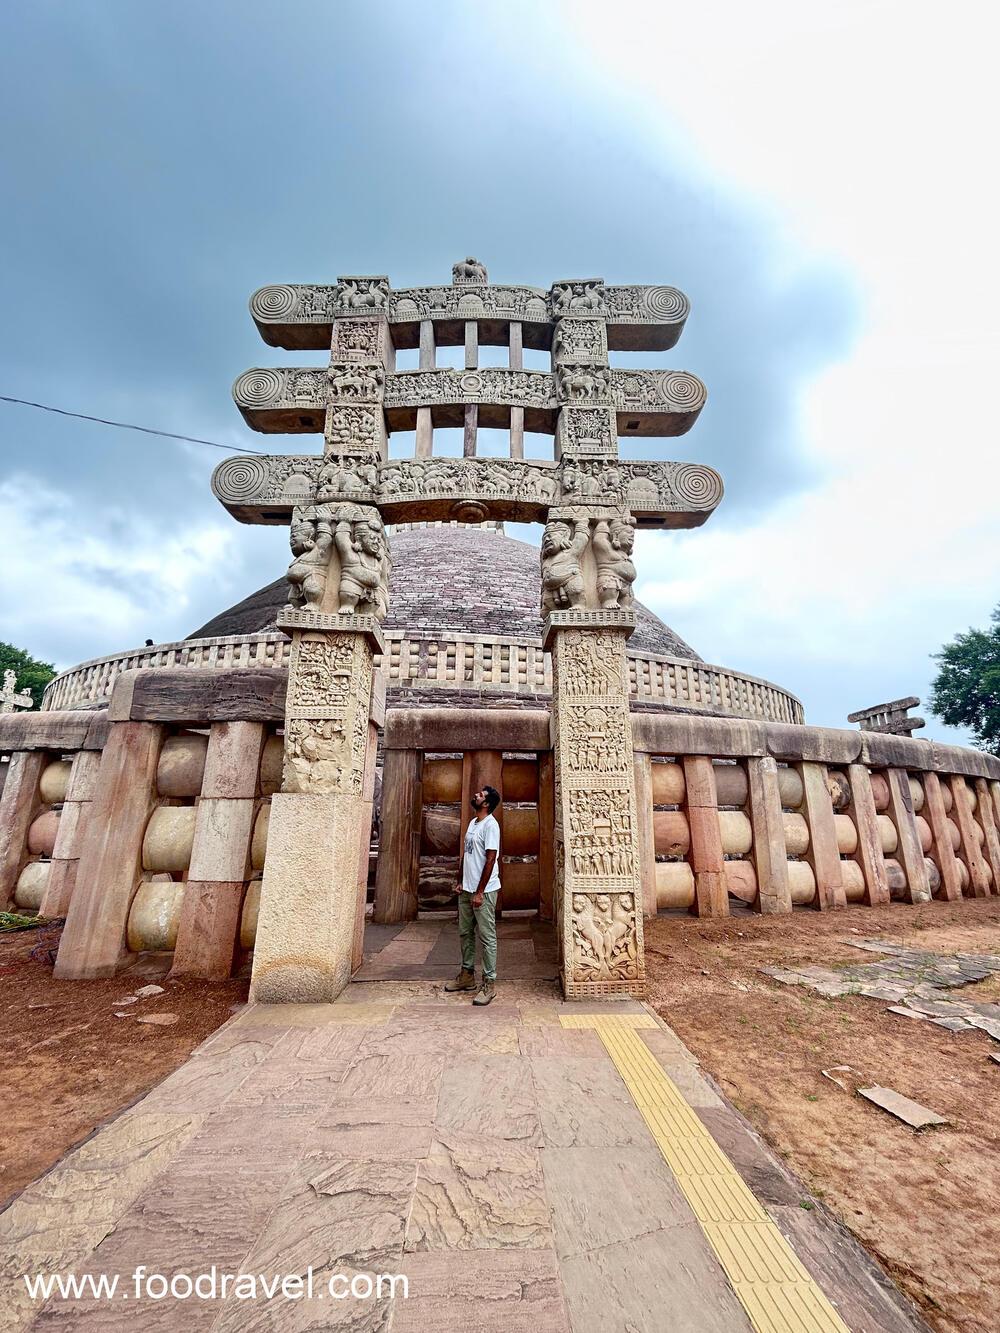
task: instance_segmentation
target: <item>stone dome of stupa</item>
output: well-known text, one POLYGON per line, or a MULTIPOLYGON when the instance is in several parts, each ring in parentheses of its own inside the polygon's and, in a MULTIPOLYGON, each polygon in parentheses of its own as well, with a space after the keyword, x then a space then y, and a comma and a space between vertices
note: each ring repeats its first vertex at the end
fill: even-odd
MULTIPOLYGON (((395 529, 390 535, 393 565, 390 589, 390 610, 383 627, 388 631, 447 633, 453 637, 492 636, 514 640, 541 639, 539 548, 512 537, 496 526, 422 525, 395 529)), ((287 584, 283 576, 213 618, 188 636, 194 638, 276 632, 275 617, 287 600, 287 584)), ((630 641, 630 649, 700 662, 699 654, 649 609, 636 602, 637 628, 630 641)))

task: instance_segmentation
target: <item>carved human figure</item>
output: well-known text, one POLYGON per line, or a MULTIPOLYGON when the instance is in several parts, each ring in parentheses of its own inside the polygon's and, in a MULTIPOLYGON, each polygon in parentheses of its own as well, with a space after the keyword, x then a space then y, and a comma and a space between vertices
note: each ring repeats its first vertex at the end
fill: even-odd
POLYGON ((585 517, 575 517, 571 524, 564 520, 550 520, 544 531, 541 547, 542 606, 543 613, 556 609, 563 609, 582 605, 585 598, 585 586, 580 567, 580 558, 589 541, 589 520, 585 517))
POLYGON ((381 525, 377 520, 359 519, 353 521, 345 518, 338 521, 334 536, 341 564, 338 614, 370 613, 382 618, 388 611, 388 557, 381 525))
POLYGON ((287 573, 289 588, 288 609, 308 607, 319 610, 322 602, 327 582, 333 534, 329 520, 321 516, 298 517, 294 518, 290 531, 290 544, 294 556, 287 573))
POLYGON ((632 588, 636 575, 636 570, 631 558, 634 541, 634 521, 629 515, 609 521, 604 519, 596 521, 592 542, 597 565, 597 594, 602 609, 614 609, 630 606, 633 600, 632 588))
POLYGON ((594 903, 587 895, 577 894, 573 896, 572 904, 574 916, 574 931, 584 948, 584 952, 592 955, 591 965, 600 968, 603 960, 604 950, 604 935, 594 919, 594 903))

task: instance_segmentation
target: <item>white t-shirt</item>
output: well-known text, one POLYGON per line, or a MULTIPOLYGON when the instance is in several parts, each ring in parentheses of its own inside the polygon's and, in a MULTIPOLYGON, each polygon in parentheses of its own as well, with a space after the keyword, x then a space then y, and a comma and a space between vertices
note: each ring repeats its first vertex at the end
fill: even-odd
POLYGON ((500 826, 491 813, 482 820, 473 817, 468 827, 465 839, 463 866, 463 891, 472 894, 477 891, 486 861, 486 852, 493 849, 497 854, 485 891, 490 893, 500 890, 499 864, 500 844, 500 826))

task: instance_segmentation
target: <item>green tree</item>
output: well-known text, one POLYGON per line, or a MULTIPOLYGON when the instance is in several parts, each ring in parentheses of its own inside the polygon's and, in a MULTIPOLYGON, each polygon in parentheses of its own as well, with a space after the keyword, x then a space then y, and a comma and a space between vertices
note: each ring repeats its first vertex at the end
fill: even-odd
POLYGON ((53 665, 41 662, 33 658, 25 651, 9 643, 0 641, 0 684, 2 684, 4 671, 13 670, 16 674, 16 687, 18 691, 27 690, 31 693, 34 709, 40 707, 45 686, 53 678, 56 673, 53 665))
POLYGON ((940 663, 931 691, 930 705, 934 713, 948 725, 967 727, 972 733, 974 746, 1000 753, 1000 604, 992 612, 990 630, 973 629, 958 635, 933 658, 940 663))

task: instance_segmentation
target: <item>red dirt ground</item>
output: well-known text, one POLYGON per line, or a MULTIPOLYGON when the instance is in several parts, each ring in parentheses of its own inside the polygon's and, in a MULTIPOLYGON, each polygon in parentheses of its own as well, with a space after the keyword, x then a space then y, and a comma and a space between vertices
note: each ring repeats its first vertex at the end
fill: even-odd
MULTIPOLYGON (((720 922, 665 916, 646 924, 646 955, 651 1001, 770 1144, 877 1257, 940 1333, 996 1333, 1000 1323, 1000 1066, 988 1058, 1000 1045, 981 1032, 954 1033, 887 1012, 887 1002, 852 996, 833 1000, 761 975, 762 966, 873 962, 880 956, 850 948, 852 934, 943 952, 1000 952, 1000 900, 879 908, 853 907, 829 915, 798 909, 791 918, 735 916, 720 922), (953 1123, 918 1133, 821 1076, 822 1069, 843 1063, 931 1108, 953 1123)), ((1000 996, 1000 978, 953 991, 955 998, 995 1000, 1000 996)))
POLYGON ((58 928, 0 935, 0 1126, 0 1207, 110 1117, 139 1098, 185 1060, 192 1049, 231 1015, 233 1005, 246 1001, 247 980, 212 983, 191 980, 173 981, 134 968, 112 979, 62 982, 53 978, 51 958, 58 942, 58 928), (149 982, 162 985, 165 992, 123 1008, 114 1004, 149 982), (172 1027, 140 1024, 136 1017, 157 1012, 179 1015, 172 1027), (129 1016, 115 1018, 116 1010, 129 1016))

